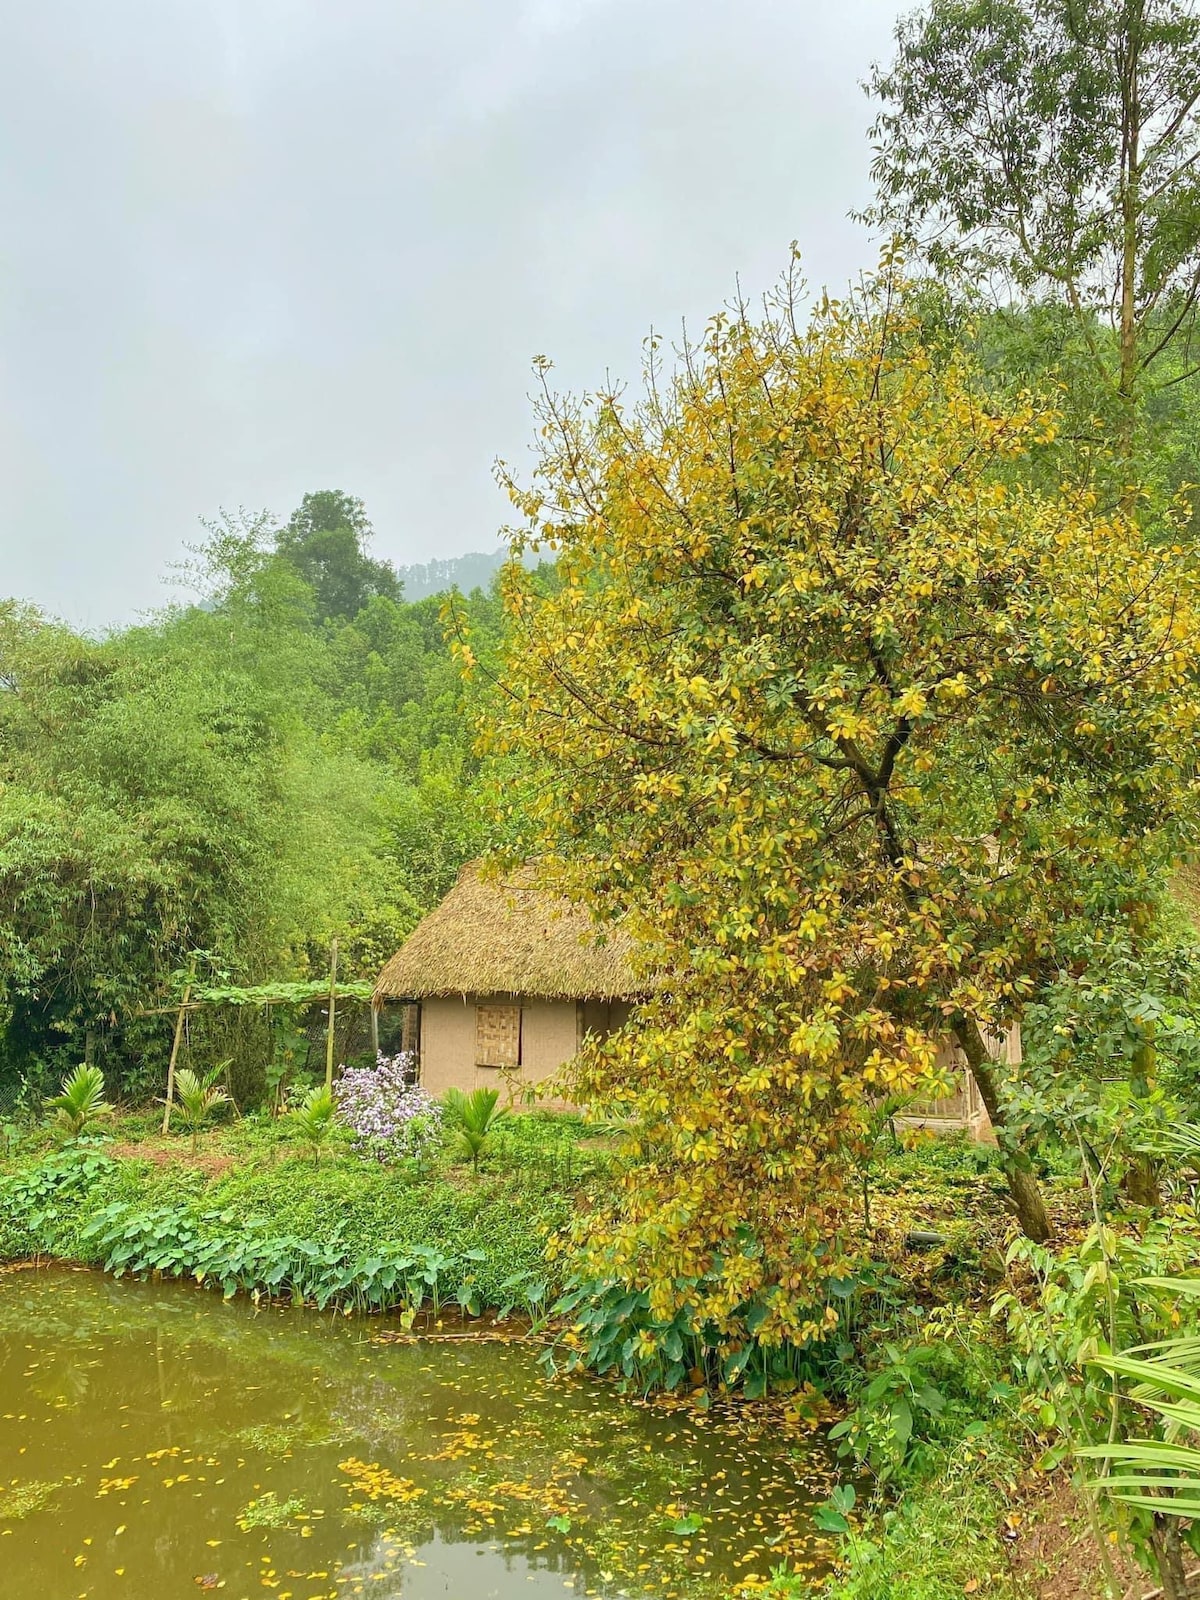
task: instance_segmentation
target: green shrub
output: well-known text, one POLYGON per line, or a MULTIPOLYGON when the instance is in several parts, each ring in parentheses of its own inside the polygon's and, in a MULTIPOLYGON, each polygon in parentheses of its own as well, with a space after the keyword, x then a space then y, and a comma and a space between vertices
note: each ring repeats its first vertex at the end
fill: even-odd
MULTIPOLYGON (((697 1326, 684 1309, 665 1322, 652 1314, 649 1291, 633 1289, 615 1280, 602 1281, 571 1278, 565 1294, 551 1308, 556 1314, 570 1317, 577 1342, 550 1353, 549 1365, 563 1359, 568 1370, 587 1368, 647 1395, 658 1389, 674 1391, 700 1371, 709 1387, 739 1387, 747 1399, 759 1399, 774 1387, 792 1388, 819 1378, 822 1364, 819 1346, 766 1346, 753 1338, 734 1345, 712 1324, 697 1326)), ((766 1303, 760 1298, 736 1308, 736 1314, 752 1332, 766 1319, 766 1303)))
POLYGON ((191 1136, 192 1155, 196 1155, 200 1131, 219 1107, 230 1103, 230 1097, 226 1090, 218 1086, 217 1080, 231 1063, 225 1061, 212 1068, 208 1074, 200 1075, 188 1068, 181 1068, 176 1072, 174 1086, 175 1098, 180 1115, 191 1136))
POLYGON ((443 1106, 447 1125, 457 1137, 460 1153, 471 1162, 477 1172, 481 1155, 496 1133, 511 1116, 507 1109, 499 1105, 499 1089, 481 1087, 466 1093, 457 1088, 450 1088, 443 1097, 443 1106))
POLYGON ((301 1140, 309 1146, 315 1162, 319 1164, 321 1151, 335 1132, 335 1105, 331 1091, 323 1084, 312 1087, 296 1107, 289 1113, 288 1119, 301 1140))
POLYGON ((854 1470, 869 1472, 877 1483, 900 1485, 929 1478, 941 1468, 947 1452, 961 1439, 983 1440, 1006 1410, 1015 1412, 1019 1395, 1002 1373, 986 1327, 976 1319, 955 1338, 955 1315, 948 1309, 926 1327, 910 1317, 891 1330, 868 1330, 859 1339, 865 1356, 855 1358, 847 1415, 830 1430, 830 1438, 839 1442, 839 1453, 854 1470))

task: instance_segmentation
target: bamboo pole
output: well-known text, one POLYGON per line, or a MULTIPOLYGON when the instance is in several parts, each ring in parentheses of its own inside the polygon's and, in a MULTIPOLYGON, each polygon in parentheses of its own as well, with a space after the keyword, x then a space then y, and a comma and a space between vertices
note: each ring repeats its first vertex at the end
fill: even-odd
POLYGON ((338 948, 338 940, 334 938, 331 945, 329 999, 328 1006, 328 1022, 326 1048, 326 1065, 325 1082, 327 1090, 332 1091, 335 1041, 336 991, 338 948))
POLYGON ((171 1108, 173 1099, 176 1063, 181 1040, 191 992, 194 970, 194 966, 190 964, 188 978, 181 1004, 178 1011, 169 1061, 162 1127, 162 1132, 165 1136, 169 1132, 171 1108))

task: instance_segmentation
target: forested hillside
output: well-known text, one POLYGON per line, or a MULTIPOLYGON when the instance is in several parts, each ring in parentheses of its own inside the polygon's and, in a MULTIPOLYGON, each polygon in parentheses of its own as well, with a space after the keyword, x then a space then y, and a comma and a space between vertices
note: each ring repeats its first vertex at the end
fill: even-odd
POLYGON ((432 559, 428 562, 403 565, 396 569, 402 583, 405 597, 412 602, 456 588, 464 592, 488 587, 506 558, 506 550, 501 548, 489 553, 471 553, 458 557, 432 559))

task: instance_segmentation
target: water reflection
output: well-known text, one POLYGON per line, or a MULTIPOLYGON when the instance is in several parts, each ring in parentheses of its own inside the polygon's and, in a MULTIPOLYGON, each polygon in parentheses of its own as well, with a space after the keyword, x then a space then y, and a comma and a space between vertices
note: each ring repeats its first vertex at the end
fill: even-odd
POLYGON ((821 1565, 806 1509, 829 1490, 826 1455, 772 1418, 629 1405, 600 1384, 548 1380, 529 1345, 496 1342, 380 1343, 380 1322, 229 1303, 186 1286, 119 1283, 90 1273, 55 1269, 0 1274, 0 1564, 7 1592, 66 1600, 144 1600, 218 1589, 230 1600, 273 1594, 280 1600, 454 1596, 500 1600, 540 1593, 696 1597, 721 1594, 783 1559, 821 1565))

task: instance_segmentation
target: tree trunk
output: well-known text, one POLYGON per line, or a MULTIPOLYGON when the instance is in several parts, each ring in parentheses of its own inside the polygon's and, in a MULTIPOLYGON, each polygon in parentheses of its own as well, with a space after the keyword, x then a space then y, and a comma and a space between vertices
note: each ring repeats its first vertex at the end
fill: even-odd
POLYGON ((176 1063, 185 1024, 192 986, 193 967, 190 963, 188 979, 177 1016, 169 1060, 162 1126, 161 1131, 164 1136, 169 1132, 174 1089, 176 1063))
MULTIPOLYGON (((1152 1157, 1140 1154, 1134 1157, 1125 1176, 1124 1187, 1129 1200, 1134 1204, 1156 1210, 1161 1209, 1161 1194, 1159 1185, 1157 1164, 1152 1157)), ((1133 1055, 1131 1079, 1132 1093, 1139 1099, 1147 1099, 1152 1091, 1156 1074, 1156 1057, 1155 1026, 1152 1020, 1141 1024, 1142 1038, 1133 1055)))
POLYGON ((1161 1195, 1156 1166, 1151 1158, 1139 1155, 1131 1164, 1126 1174, 1123 1187, 1129 1202, 1133 1205, 1156 1211, 1161 1209, 1161 1195))
POLYGON ((1183 1562, 1182 1543, 1177 1518, 1155 1513, 1151 1539, 1162 1587, 1163 1600, 1187 1600, 1189 1589, 1183 1562))
POLYGON ((1122 498, 1124 511, 1131 512, 1136 501, 1132 470, 1135 445, 1137 389, 1139 370, 1139 332, 1137 314, 1137 281, 1139 226, 1141 218, 1140 169, 1140 141, 1142 114, 1140 95, 1140 55, 1142 47, 1142 5, 1136 0, 1127 17, 1128 30, 1118 72, 1121 98, 1121 171, 1119 199, 1122 243, 1119 289, 1119 458, 1127 480, 1122 498))
POLYGON ((329 1000, 328 1005, 328 1020, 326 1044, 325 1087, 332 1093, 335 1046, 336 1005, 338 957, 338 941, 335 937, 331 943, 329 1000))
POLYGON ((1027 1156, 1015 1142, 1001 1104, 995 1072, 978 1025, 971 1018, 961 1015, 953 1019, 953 1032, 965 1056, 993 1126, 1000 1152, 1003 1169, 1022 1230, 1028 1238, 1043 1244, 1052 1236, 1051 1222, 1038 1184, 1031 1170, 1027 1156))

